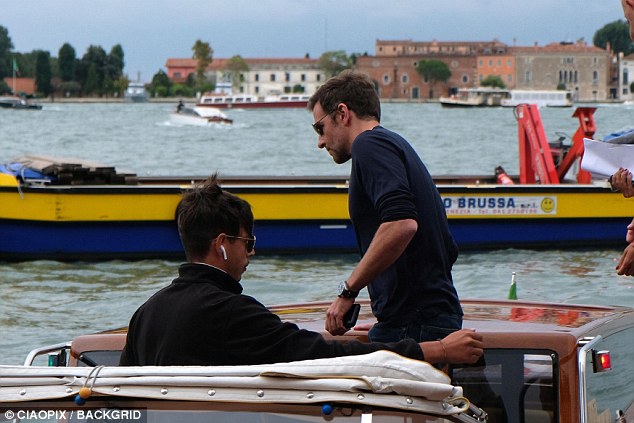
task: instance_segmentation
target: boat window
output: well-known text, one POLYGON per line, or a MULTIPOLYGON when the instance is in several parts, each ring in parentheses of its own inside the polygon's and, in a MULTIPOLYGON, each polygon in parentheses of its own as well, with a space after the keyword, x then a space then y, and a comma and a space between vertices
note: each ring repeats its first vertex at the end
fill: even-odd
POLYGON ((598 421, 591 418, 605 415, 612 418, 618 409, 624 411, 634 406, 634 328, 629 328, 603 337, 593 348, 596 351, 610 351, 611 370, 594 373, 591 353, 586 355, 586 404, 589 421, 598 421))
POLYGON ((491 349, 485 351, 483 359, 478 364, 451 368, 450 373, 453 384, 462 386, 465 397, 487 412, 491 422, 559 422, 558 393, 557 383, 558 377, 558 367, 555 353, 549 351, 535 350, 491 349))

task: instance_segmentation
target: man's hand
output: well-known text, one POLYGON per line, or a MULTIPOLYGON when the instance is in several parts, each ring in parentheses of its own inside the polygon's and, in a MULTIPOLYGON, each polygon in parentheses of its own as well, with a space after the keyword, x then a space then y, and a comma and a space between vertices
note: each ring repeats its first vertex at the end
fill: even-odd
POLYGON ((337 297, 337 298, 330 306, 326 314, 326 330, 333 335, 343 335, 348 329, 344 326, 343 319, 347 311, 351 308, 354 303, 354 299, 337 297))
POLYGON ((625 198, 629 198, 634 196, 634 186, 632 186, 632 173, 626 169, 620 168, 610 179, 612 189, 622 193, 625 198))
POLYGON ((420 343, 420 345, 425 357, 425 361, 435 364, 440 363, 460 364, 465 363, 472 364, 478 361, 483 353, 483 336, 471 329, 463 329, 452 333, 439 341, 429 341, 420 343))
POLYGON ((630 243, 624 250, 619 262, 616 267, 617 274, 620 275, 634 276, 634 243, 630 243))

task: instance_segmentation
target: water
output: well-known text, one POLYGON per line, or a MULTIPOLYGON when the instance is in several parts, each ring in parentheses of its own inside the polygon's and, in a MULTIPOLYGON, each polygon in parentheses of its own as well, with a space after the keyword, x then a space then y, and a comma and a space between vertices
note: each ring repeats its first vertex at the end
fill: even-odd
MULTIPOLYGON (((24 154, 44 154, 97 160, 144 175, 206 175, 217 170, 222 175, 346 175, 349 165, 334 165, 327 153, 316 148, 316 137, 311 128, 312 116, 304 110, 229 110, 234 126, 179 127, 169 123, 170 104, 55 104, 47 104, 41 112, 0 111, 0 163, 24 154)), ((0 263, 0 347, 3 353, 2 364, 21 364, 29 350, 35 347, 69 340, 76 335, 126 325, 133 311, 154 292, 172 281, 178 262, 146 260, 137 262, 65 263, 42 261, 19 263, 0 263)), ((587 250, 547 251, 508 250, 462 253, 454 267, 455 283, 461 298, 507 298, 512 271, 517 273, 518 294, 521 299, 537 301, 558 301, 566 303, 634 305, 634 278, 616 276, 614 269, 620 250, 593 250, 590 245, 587 250)), ((433 174, 492 174, 495 166, 502 165, 510 173, 518 173, 517 128, 511 108, 447 110, 436 104, 385 104, 383 108, 383 125, 408 137, 433 174)), ((242 281, 246 292, 268 305, 304 301, 332 299, 339 281, 347 277, 358 259, 355 255, 254 257, 242 281)), ((600 106, 595 114, 598 138, 629 126, 633 109, 629 106, 600 106)), ((547 135, 554 140, 556 131, 572 136, 578 124, 571 116, 573 109, 543 109, 541 113, 547 135)))

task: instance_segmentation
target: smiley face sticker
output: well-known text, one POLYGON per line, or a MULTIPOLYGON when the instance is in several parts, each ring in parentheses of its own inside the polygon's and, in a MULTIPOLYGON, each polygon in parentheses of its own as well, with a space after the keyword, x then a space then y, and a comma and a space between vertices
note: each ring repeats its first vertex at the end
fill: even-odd
POLYGON ((546 213, 552 213, 555 209, 556 205, 555 200, 551 197, 544 197, 541 202, 541 210, 546 213))

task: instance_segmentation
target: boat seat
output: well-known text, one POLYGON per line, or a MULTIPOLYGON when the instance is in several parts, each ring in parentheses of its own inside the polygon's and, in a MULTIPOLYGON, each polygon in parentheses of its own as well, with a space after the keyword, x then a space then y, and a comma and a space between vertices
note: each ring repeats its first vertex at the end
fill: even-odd
POLYGON ((73 339, 70 354, 69 365, 78 367, 103 365, 110 366, 118 366, 121 352, 125 345, 126 339, 126 332, 121 333, 101 334, 96 334, 79 336, 73 339))

